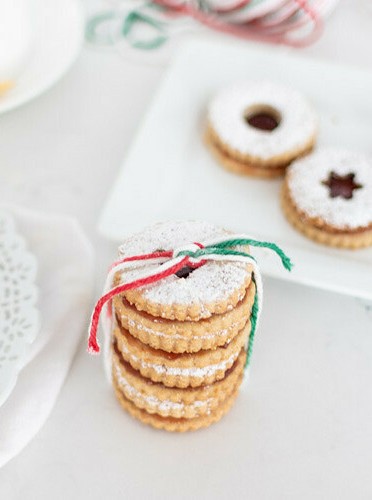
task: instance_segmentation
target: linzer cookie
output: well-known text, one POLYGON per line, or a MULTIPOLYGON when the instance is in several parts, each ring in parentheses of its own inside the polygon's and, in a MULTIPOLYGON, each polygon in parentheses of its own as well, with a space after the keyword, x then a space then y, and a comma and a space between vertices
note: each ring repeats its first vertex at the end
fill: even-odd
POLYGON ((249 320, 243 329, 224 345, 213 349, 202 349, 197 352, 180 354, 154 349, 136 339, 126 330, 119 326, 114 329, 113 335, 123 359, 144 376, 155 382, 160 382, 169 387, 195 387, 212 383, 225 377, 226 371, 232 367, 245 345, 250 332, 251 325, 249 320))
POLYGON ((105 332, 108 340, 107 355, 116 396, 123 407, 136 418, 155 427, 172 431, 196 430, 217 421, 228 411, 236 397, 243 375, 244 368, 249 362, 261 307, 262 289, 260 274, 255 260, 250 254, 250 246, 270 248, 278 254, 286 268, 290 269, 290 261, 276 245, 254 240, 244 235, 234 235, 225 230, 204 222, 179 222, 158 224, 126 240, 120 248, 120 259, 112 265, 107 279, 105 293, 97 303, 91 319, 89 346, 90 352, 98 352, 97 329, 101 310, 107 305, 109 325, 105 332))
POLYGON ((205 136, 206 142, 215 158, 227 169, 238 174, 249 175, 267 178, 272 178, 283 175, 288 165, 294 160, 310 152, 315 144, 317 133, 317 117, 313 109, 301 93, 293 89, 266 81, 260 82, 252 81, 233 85, 220 91, 211 101, 208 108, 207 126, 205 136))
POLYGON ((285 216, 294 227, 306 236, 320 243, 337 247, 355 249, 372 245, 372 163, 361 154, 348 151, 332 149, 322 149, 294 163, 287 172, 282 192, 282 206, 285 216))
POLYGON ((165 430, 171 432, 180 432, 193 431, 210 426, 212 424, 219 421, 230 409, 236 399, 243 374, 241 374, 239 383, 233 392, 223 401, 219 405, 213 412, 194 418, 182 418, 162 417, 156 413, 149 413, 146 411, 139 408, 124 396, 123 392, 119 389, 114 379, 113 383, 115 394, 122 407, 131 415, 145 424, 150 425, 155 428, 165 430))
MULTIPOLYGON (((209 260, 206 265, 195 267, 186 265, 177 272, 166 278, 147 287, 128 290, 123 295, 128 303, 134 305, 138 311, 143 311, 153 316, 173 320, 184 321, 188 320, 195 321, 210 317, 214 314, 222 314, 232 309, 244 298, 247 288, 251 281, 252 266, 244 262, 216 261, 209 260)), ((222 229, 212 225, 201 222, 174 224, 158 224, 131 238, 124 242, 119 249, 119 256, 150 253, 155 250, 166 251, 183 247, 195 250, 200 249, 192 242, 215 239, 225 237, 229 234, 222 229)), ((142 268, 126 270, 122 275, 122 280, 129 281, 137 278, 142 272, 142 268)), ((155 269, 157 265, 150 263, 146 265, 147 270, 155 269)))
POLYGON ((131 400, 138 407, 145 410, 149 413, 156 413, 164 417, 169 416, 176 418, 193 418, 210 413, 234 390, 243 371, 246 356, 243 349, 234 364, 220 381, 195 388, 169 388, 160 383, 155 383, 144 377, 123 360, 118 348, 114 353, 113 360, 113 377, 118 387, 123 393, 127 399, 131 400))

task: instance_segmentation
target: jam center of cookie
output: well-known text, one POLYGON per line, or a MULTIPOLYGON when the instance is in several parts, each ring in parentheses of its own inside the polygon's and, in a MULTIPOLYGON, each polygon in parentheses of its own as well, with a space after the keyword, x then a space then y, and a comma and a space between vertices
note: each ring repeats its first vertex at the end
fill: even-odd
MULTIPOLYGON (((175 274, 177 277, 186 279, 195 269, 195 268, 188 266, 184 266, 184 267, 177 271, 175 274)), ((154 253, 159 252, 164 252, 165 250, 161 248, 157 248, 159 249, 154 250, 154 253)))
POLYGON ((252 127, 266 132, 271 132, 279 126, 281 119, 279 112, 273 108, 269 106, 256 106, 246 111, 244 118, 247 124, 252 127))
POLYGON ((176 276, 180 278, 184 278, 186 279, 195 269, 189 266, 185 266, 179 270, 175 273, 176 276))
POLYGON ((364 187, 360 184, 355 182, 355 173, 350 173, 343 176, 338 174, 331 170, 327 180, 322 181, 322 184, 329 188, 329 196, 332 198, 341 197, 348 200, 353 198, 354 190, 364 187))

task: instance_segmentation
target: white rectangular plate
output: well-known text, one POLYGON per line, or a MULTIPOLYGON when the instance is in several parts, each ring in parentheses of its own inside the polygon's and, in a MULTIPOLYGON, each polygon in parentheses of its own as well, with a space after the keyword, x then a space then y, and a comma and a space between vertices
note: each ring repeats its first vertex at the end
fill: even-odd
POLYGON ((99 225, 100 232, 111 239, 118 240, 150 223, 161 220, 180 219, 204 219, 260 238, 278 243, 293 259, 295 266, 291 274, 283 271, 275 258, 264 252, 260 257, 260 264, 264 274, 372 300, 372 249, 349 251, 334 249, 315 244, 296 232, 284 219, 279 206, 279 193, 281 181, 265 181, 237 176, 226 171, 213 161, 202 140, 206 105, 211 96, 221 87, 237 80, 266 78, 296 87, 312 101, 320 116, 319 144, 360 150, 370 153, 372 132, 372 102, 370 97, 372 86, 372 72, 293 56, 282 49, 254 47, 241 44, 201 40, 190 42, 182 48, 173 64, 169 69, 128 155, 101 217, 99 225))

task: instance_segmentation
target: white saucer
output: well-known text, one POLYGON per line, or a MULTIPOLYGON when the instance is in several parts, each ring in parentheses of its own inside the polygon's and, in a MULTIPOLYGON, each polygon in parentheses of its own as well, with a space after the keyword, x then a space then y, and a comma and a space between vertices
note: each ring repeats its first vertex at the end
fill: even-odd
POLYGON ((79 54, 82 45, 84 30, 84 18, 79 0, 31 0, 34 26, 34 39, 30 59, 22 71, 13 88, 0 98, 0 114, 15 108, 31 100, 44 92, 57 82, 66 72, 79 54))

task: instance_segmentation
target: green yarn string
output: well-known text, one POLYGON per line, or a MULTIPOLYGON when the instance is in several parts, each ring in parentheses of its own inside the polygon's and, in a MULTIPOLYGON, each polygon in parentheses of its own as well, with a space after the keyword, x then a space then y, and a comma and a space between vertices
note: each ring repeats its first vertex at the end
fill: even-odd
POLYGON ((249 337, 248 343, 246 360, 245 365, 246 369, 249 365, 252 354, 253 348, 254 339, 256 330, 258 316, 259 308, 257 291, 255 294, 254 302, 252 306, 250 321, 251 321, 251 331, 249 337))
POLYGON ((85 33, 85 37, 88 42, 97 44, 98 45, 107 46, 115 44, 118 38, 118 34, 114 35, 110 32, 105 34, 99 33, 99 28, 102 28, 102 25, 107 24, 111 24, 117 17, 115 11, 108 11, 97 14, 89 19, 86 24, 85 33))
POLYGON ((235 250, 233 247, 249 245, 254 247, 267 248, 275 252, 280 258, 285 269, 289 271, 292 269, 293 265, 290 259, 276 244, 269 242, 262 242, 252 239, 239 238, 225 241, 201 248, 195 251, 184 250, 178 253, 179 256, 186 255, 195 258, 201 257, 204 255, 214 254, 223 255, 235 255, 253 258, 252 256, 247 253, 235 250))
POLYGON ((231 248, 225 249, 226 248, 221 248, 217 245, 215 246, 208 246, 195 251, 190 251, 186 250, 180 251, 178 255, 182 256, 186 255, 193 258, 196 258, 211 254, 216 255, 234 255, 248 257, 254 260, 254 257, 247 253, 235 250, 231 248))
MULTIPOLYGON (((247 239, 241 238, 243 239, 234 239, 226 241, 216 244, 217 247, 226 249, 228 250, 229 248, 244 245, 248 245, 260 248, 267 248, 275 252, 281 259, 283 265, 285 269, 289 271, 293 268, 293 264, 290 259, 276 244, 269 242, 263 242, 252 239, 247 239)), ((229 251, 226 253, 230 253, 229 251)))
POLYGON ((127 40, 131 46, 137 49, 150 50, 157 48, 167 41, 167 37, 163 28, 163 23, 162 23, 139 11, 132 11, 125 17, 122 27, 122 34, 127 40), (131 33, 134 26, 139 23, 146 24, 155 31, 155 35, 149 40, 136 40, 131 37, 131 33))

